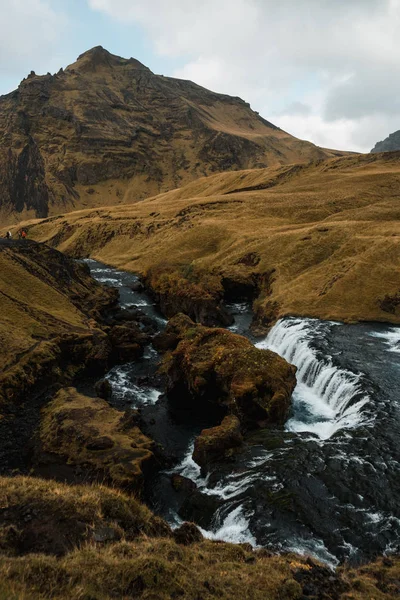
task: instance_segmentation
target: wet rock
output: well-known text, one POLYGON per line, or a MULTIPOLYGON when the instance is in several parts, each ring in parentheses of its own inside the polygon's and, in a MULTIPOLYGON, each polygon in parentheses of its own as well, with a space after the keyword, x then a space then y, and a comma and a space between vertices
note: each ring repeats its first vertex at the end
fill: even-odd
POLYGON ((109 401, 111 399, 112 395, 112 387, 110 382, 106 379, 102 379, 95 384, 95 390, 98 397, 105 400, 109 401))
POLYGON ((182 492, 190 493, 194 492, 197 488, 196 484, 191 480, 185 477, 178 474, 174 474, 171 478, 171 483, 175 491, 182 492))
POLYGON ((136 282, 131 285, 131 287, 132 291, 140 293, 143 293, 145 290, 143 283, 139 281, 136 282))
POLYGON ((179 516, 183 519, 194 522, 204 529, 209 529, 213 521, 216 512, 223 502, 215 496, 211 496, 196 490, 187 495, 179 510, 179 516))
POLYGON ((203 537, 197 526, 194 523, 184 522, 178 529, 174 530, 173 535, 174 539, 178 544, 187 545, 200 542, 203 540, 203 537))
POLYGON ((143 355, 144 348, 149 341, 149 337, 144 333, 140 329, 136 323, 132 322, 112 327, 109 333, 109 337, 112 347, 112 361, 115 363, 123 363, 137 360, 139 358, 143 355))
POLYGON ((243 439, 241 433, 241 425, 239 419, 234 415, 227 415, 219 426, 212 428, 203 430, 200 435, 196 438, 193 455, 193 460, 204 469, 211 463, 228 458, 234 449, 241 446, 243 439))

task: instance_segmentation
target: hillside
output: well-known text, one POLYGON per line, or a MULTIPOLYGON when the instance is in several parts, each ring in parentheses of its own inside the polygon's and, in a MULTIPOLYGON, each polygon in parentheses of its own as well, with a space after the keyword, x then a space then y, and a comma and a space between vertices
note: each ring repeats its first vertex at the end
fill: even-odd
POLYGON ((169 300, 170 314, 183 308, 186 295, 191 305, 219 300, 224 291, 231 298, 245 293, 256 297, 254 305, 257 328, 261 330, 284 314, 303 315, 348 321, 371 320, 400 323, 400 288, 398 275, 400 266, 400 208, 398 200, 400 192, 400 152, 345 157, 312 164, 278 167, 221 174, 199 180, 181 188, 134 205, 81 211, 28 224, 30 235, 75 256, 92 256, 112 265, 142 274, 164 304, 169 300))
POLYGON ((101 47, 96 47, 80 56, 75 63, 53 75, 38 76, 33 72, 20 84, 17 90, 0 98, 0 215, 3 222, 15 222, 28 217, 43 217, 63 211, 109 204, 130 203, 185 184, 199 177, 218 172, 308 161, 327 157, 335 154, 293 137, 262 118, 241 99, 211 92, 191 82, 156 75, 135 59, 125 59, 112 55, 101 47))
POLYGON ((383 141, 377 142, 373 149, 370 151, 373 153, 389 152, 396 151, 400 151, 400 130, 391 134, 386 138, 383 141))
POLYGON ((1 343, 0 358, 0 407, 6 402, 23 398, 28 391, 41 391, 58 379, 67 381, 88 364, 101 360, 101 353, 106 354, 106 337, 96 322, 103 310, 112 306, 116 299, 115 293, 101 287, 94 282, 85 268, 52 249, 26 241, 22 242, 1 240, 0 247, 0 292, 2 311, 0 317, 0 339, 1 343), (68 356, 69 365, 64 364, 68 356))

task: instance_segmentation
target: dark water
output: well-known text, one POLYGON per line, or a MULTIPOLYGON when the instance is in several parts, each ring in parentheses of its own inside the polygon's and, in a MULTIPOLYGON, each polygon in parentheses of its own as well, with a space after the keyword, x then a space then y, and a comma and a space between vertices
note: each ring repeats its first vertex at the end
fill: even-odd
MULTIPOLYGON (((154 508, 175 526, 185 518, 197 519, 208 537, 312 554, 333 565, 344 560, 355 562, 397 550, 400 543, 400 470, 399 430, 400 418, 400 329, 377 324, 346 325, 310 319, 287 318, 277 323, 266 339, 257 341, 258 346, 276 351, 298 367, 298 384, 293 397, 293 410, 284 430, 255 432, 247 441, 243 450, 231 463, 214 466, 205 479, 191 457, 194 437, 208 423, 199 423, 191 414, 172 414, 155 374, 159 357, 150 346, 141 362, 116 367, 107 375, 113 385, 115 401, 123 400, 141 409, 150 434, 165 447, 175 462, 169 472, 159 473, 151 483, 148 496, 154 508), (196 483, 199 492, 189 501, 173 491, 170 481, 170 472, 180 473, 196 483)), ((138 280, 135 276, 89 261, 93 276, 100 281, 119 288, 122 307, 137 305, 162 328, 166 323, 148 296, 131 291, 130 286, 138 280)), ((250 337, 251 311, 245 303, 229 306, 236 320, 231 329, 250 337)))

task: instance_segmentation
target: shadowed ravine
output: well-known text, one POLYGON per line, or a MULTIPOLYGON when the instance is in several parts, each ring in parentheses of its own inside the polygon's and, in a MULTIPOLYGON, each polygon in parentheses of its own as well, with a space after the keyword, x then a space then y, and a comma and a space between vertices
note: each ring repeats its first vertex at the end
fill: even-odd
MULTIPOLYGON (((174 525, 186 519, 196 521, 208 537, 312 554, 333 565, 346 559, 356 562, 397 549, 400 532, 400 503, 398 434, 400 374, 400 329, 372 323, 348 325, 311 319, 286 318, 278 322, 264 340, 253 340, 248 330, 251 319, 250 307, 244 303, 229 306, 236 318, 232 330, 247 336, 260 347, 274 350, 298 367, 298 382, 293 398, 293 410, 284 430, 260 430, 247 438, 243 450, 230 462, 213 466, 206 479, 201 476, 200 469, 191 458, 194 437, 208 423, 200 423, 189 414, 172 414, 162 393, 162 383, 156 376, 158 356, 152 347, 148 348, 143 359, 137 363, 115 367, 107 376, 113 386, 113 401, 116 405, 140 408, 147 432, 164 447, 171 460, 171 468, 155 475, 148 485, 148 498, 154 509, 174 525), (192 480, 198 490, 187 497, 173 490, 170 473, 178 473, 192 480)), ((88 260, 94 277, 99 281, 119 288, 121 306, 137 305, 162 328, 166 323, 148 296, 129 289, 138 279, 134 276, 88 260)))

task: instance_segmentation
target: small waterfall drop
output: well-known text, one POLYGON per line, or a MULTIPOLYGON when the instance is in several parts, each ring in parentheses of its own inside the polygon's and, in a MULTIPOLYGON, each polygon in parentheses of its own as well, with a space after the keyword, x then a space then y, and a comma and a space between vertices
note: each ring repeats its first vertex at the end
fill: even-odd
POLYGON ((312 340, 323 334, 320 320, 287 318, 278 321, 265 340, 255 344, 258 348, 272 350, 297 367, 297 384, 293 397, 293 416, 287 423, 287 429, 296 432, 311 432, 323 440, 330 438, 337 430, 352 428, 366 422, 366 416, 361 409, 371 400, 362 387, 362 374, 357 374, 336 366, 330 357, 319 358, 311 345, 312 340))

